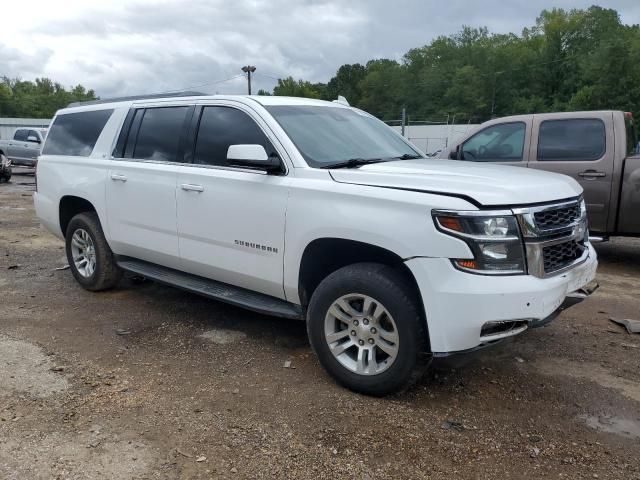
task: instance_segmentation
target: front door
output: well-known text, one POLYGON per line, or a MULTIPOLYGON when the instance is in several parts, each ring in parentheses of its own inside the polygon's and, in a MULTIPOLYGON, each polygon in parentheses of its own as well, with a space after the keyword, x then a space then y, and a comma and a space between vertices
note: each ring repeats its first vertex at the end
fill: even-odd
POLYGON ((572 177, 581 184, 584 190, 584 196, 587 208, 590 229, 595 232, 606 232, 613 175, 614 161, 614 139, 612 129, 608 129, 604 126, 611 121, 611 113, 593 112, 580 113, 580 118, 567 118, 566 114, 534 116, 531 152, 529 167, 564 174, 572 177))
POLYGON ((118 254, 129 256, 173 268, 179 268, 179 256, 176 214, 176 185, 181 138, 193 107, 175 105, 175 107, 141 108, 135 111, 130 122, 126 122, 128 129, 125 145, 114 160, 108 174, 106 191, 108 224, 112 249, 118 254))
POLYGON ((288 194, 288 179, 286 175, 268 175, 262 171, 234 167, 227 164, 226 158, 228 147, 235 144, 259 144, 264 146, 268 154, 277 154, 272 142, 265 133, 266 127, 258 117, 252 117, 249 112, 227 105, 205 105, 196 109, 193 122, 192 164, 181 166, 178 177, 177 200, 179 241, 183 270, 220 281, 284 299, 283 284, 283 272, 285 217, 288 194))
POLYGON ((29 130, 25 150, 25 154, 28 159, 35 162, 40 153, 41 147, 41 138, 35 130, 29 130), (37 139, 37 141, 29 140, 33 138, 37 139))
POLYGON ((12 159, 15 164, 25 165, 27 158, 27 152, 28 142, 27 144, 28 130, 26 129, 17 129, 14 133, 13 139, 9 141, 8 148, 8 157, 12 159))
POLYGON ((524 117, 520 120, 491 124, 480 130, 464 142, 460 147, 458 154, 459 159, 468 161, 498 163, 502 165, 527 166, 527 155, 531 129, 529 117, 524 117))

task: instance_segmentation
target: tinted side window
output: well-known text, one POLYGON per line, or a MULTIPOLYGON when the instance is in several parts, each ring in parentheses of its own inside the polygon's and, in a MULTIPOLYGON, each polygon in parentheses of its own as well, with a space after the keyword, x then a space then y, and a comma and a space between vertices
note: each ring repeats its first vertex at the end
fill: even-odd
POLYGON ((227 165, 226 157, 229 146, 236 144, 258 144, 264 147, 268 155, 275 154, 275 150, 265 135, 255 122, 245 113, 234 108, 213 106, 204 108, 201 116, 194 154, 194 163, 213 165, 227 165))
POLYGON ((163 161, 176 161, 177 157, 180 140, 185 120, 189 107, 186 106, 182 107, 171 107, 149 108, 144 111, 133 153, 133 158, 163 161))
POLYGON ((15 140, 22 141, 26 141, 28 136, 27 132, 29 131, 24 129, 23 129, 19 129, 15 131, 13 139, 15 140))
POLYGON ((47 135, 47 140, 44 146, 43 155, 89 156, 93 149, 106 123, 114 111, 110 109, 64 114, 57 116, 47 135))
POLYGON ((605 125, 600 119, 570 119, 568 120, 553 120, 543 121, 540 126, 537 159, 541 161, 582 161, 597 160, 605 154, 605 125))
POLYGON ((521 161, 523 157, 525 134, 526 125, 521 122, 510 123, 500 124, 488 127, 476 134, 464 143, 462 149, 462 159, 473 161, 485 161, 489 162, 510 161, 521 161))
POLYGON ((38 134, 35 130, 30 130, 29 129, 27 138, 30 137, 35 137, 36 139, 40 139, 40 138, 38 134))

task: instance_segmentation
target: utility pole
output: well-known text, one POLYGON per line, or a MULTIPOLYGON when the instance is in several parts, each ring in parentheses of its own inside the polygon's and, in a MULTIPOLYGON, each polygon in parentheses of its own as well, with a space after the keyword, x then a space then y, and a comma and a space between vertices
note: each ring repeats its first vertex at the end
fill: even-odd
POLYGON ((242 67, 242 71, 246 73, 247 74, 248 86, 248 94, 251 95, 251 74, 256 71, 256 67, 254 66, 247 65, 247 66, 242 67))

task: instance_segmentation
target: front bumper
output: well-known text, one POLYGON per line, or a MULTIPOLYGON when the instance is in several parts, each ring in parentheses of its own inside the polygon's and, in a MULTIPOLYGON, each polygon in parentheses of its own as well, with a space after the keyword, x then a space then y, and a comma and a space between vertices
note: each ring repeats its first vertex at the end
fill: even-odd
POLYGON ((589 253, 586 261, 560 274, 545 278, 540 278, 529 275, 503 276, 485 276, 466 273, 454 268, 448 258, 415 258, 405 262, 415 277, 422 297, 428 325, 431 350, 434 356, 443 356, 451 353, 476 349, 501 339, 519 334, 531 327, 542 326, 550 321, 580 296, 584 299, 591 290, 590 283, 594 280, 597 267, 597 255, 592 246, 587 244, 589 253), (511 324, 512 328, 486 328, 489 324, 511 324))

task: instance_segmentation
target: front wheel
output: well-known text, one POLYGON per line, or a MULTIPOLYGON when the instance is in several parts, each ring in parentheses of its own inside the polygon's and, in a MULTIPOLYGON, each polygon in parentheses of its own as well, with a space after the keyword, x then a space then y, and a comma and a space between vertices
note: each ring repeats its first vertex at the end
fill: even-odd
POLYGON ((400 390, 410 382, 417 367, 419 354, 426 349, 427 337, 417 295, 405 276, 391 267, 378 264, 362 263, 341 268, 322 281, 313 294, 308 311, 308 332, 311 344, 321 364, 337 382, 356 392, 378 396, 385 395, 400 390))
POLYGON ((119 281, 122 275, 122 271, 116 264, 113 253, 110 248, 103 233, 97 214, 93 212, 84 212, 74 216, 69 223, 66 233, 66 253, 71 272, 80 285, 87 290, 94 291, 104 290, 114 287, 119 281))

